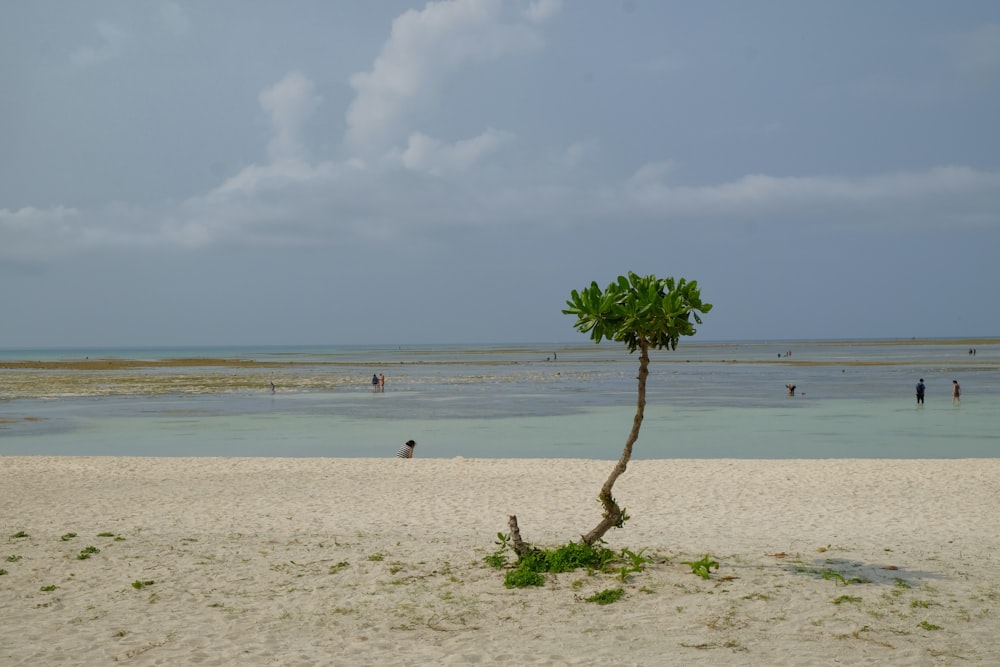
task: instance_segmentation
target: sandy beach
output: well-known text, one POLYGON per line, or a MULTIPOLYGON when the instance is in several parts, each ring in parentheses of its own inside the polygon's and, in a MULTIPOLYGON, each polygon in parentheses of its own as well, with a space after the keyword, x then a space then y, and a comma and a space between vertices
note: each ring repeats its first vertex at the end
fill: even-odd
POLYGON ((592 460, 5 457, 0 459, 0 571, 0 663, 7 665, 477 665, 1000 665, 1000 460, 670 460, 633 462, 614 490, 632 519, 606 536, 609 548, 641 551, 652 559, 641 573, 574 572, 549 576, 541 588, 506 589, 502 572, 484 563, 511 514, 517 514, 524 539, 539 546, 556 547, 591 529, 600 517, 596 494, 613 462, 592 460), (687 564, 708 554, 720 564, 708 580, 697 577, 687 564), (607 606, 585 601, 596 592, 622 587, 625 597, 607 606))

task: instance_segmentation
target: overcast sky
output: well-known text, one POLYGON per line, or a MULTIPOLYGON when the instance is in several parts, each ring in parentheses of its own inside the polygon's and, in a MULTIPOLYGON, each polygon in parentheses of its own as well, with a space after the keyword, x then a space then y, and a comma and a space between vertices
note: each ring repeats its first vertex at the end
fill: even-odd
POLYGON ((571 291, 631 271, 698 280, 704 300, 715 304, 695 340, 1000 336, 1000 2, 920 0, 674 2, 646 0, 260 1, 40 1, 0 3, 0 347, 587 342, 561 311, 571 291))

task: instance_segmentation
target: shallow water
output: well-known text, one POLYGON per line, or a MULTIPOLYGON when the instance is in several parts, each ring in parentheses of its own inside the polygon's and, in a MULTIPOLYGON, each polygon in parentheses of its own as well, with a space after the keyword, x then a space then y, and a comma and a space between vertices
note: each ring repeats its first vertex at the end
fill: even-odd
MULTIPOLYGON (((417 457, 618 458, 635 412, 637 357, 608 343, 596 345, 459 346, 170 350, 0 351, 0 359, 52 360, 81 358, 158 359, 221 357, 279 363, 269 368, 207 368, 191 366, 115 371, 0 370, 0 454, 175 456, 392 456, 403 440, 418 440, 417 457), (387 392, 372 394, 369 382, 373 372, 387 374, 387 392)), ((935 458, 1000 456, 1000 343, 980 342, 973 358, 964 342, 890 343, 843 341, 831 342, 682 344, 676 351, 653 351, 645 418, 634 458, 935 458), (928 384, 927 404, 916 407, 912 388, 919 376, 928 384), (963 384, 963 402, 951 405, 951 379, 963 384), (784 385, 797 384, 797 396, 786 397, 784 385)))

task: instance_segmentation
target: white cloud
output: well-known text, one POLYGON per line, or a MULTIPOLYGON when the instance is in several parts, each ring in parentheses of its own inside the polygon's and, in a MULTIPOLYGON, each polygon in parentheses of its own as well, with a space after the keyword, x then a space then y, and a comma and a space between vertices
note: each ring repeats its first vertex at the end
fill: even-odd
POLYGON ((58 206, 42 209, 29 206, 16 210, 0 209, 0 237, 3 241, 0 245, 0 258, 9 259, 49 259, 61 256, 63 249, 73 246, 80 242, 83 236, 81 226, 74 224, 78 220, 79 211, 73 208, 58 206))
POLYGON ((290 72, 279 82, 259 95, 260 106, 270 115, 276 133, 267 147, 272 160, 301 159, 306 158, 307 152, 301 141, 300 135, 303 126, 319 106, 321 100, 316 94, 313 82, 297 72, 290 72))
POLYGON ((557 3, 538 2, 526 15, 509 12, 510 5, 500 0, 455 0, 448 2, 430 2, 423 10, 406 12, 393 21, 391 33, 370 71, 355 74, 350 81, 357 94, 346 113, 348 147, 360 154, 381 153, 412 128, 413 114, 425 108, 443 82, 460 69, 470 64, 493 61, 510 54, 524 53, 539 47, 542 42, 533 22, 556 11, 557 3))
POLYGON ((128 35, 114 24, 106 20, 100 20, 94 24, 101 42, 95 46, 83 47, 73 52, 70 57, 71 63, 78 67, 85 67, 95 65, 113 59, 119 55, 128 35))
POLYGON ((587 160, 598 154, 599 150, 599 142, 595 140, 586 140, 572 143, 561 152, 550 154, 549 161, 557 166, 568 169, 573 169, 581 165, 587 160))
POLYGON ((647 213, 663 216, 680 215, 702 218, 720 217, 724 219, 766 216, 776 219, 786 216, 800 220, 827 217, 836 212, 847 223, 856 219, 875 229, 884 224, 897 225, 903 215, 915 224, 930 225, 963 223, 996 226, 1000 223, 1000 216, 984 217, 976 211, 1000 210, 1000 172, 977 171, 969 167, 945 166, 921 172, 889 173, 854 179, 830 177, 778 177, 754 174, 727 183, 699 186, 673 186, 664 182, 659 165, 646 165, 636 172, 623 189, 628 201, 647 213))
POLYGON ((628 181, 628 186, 632 191, 640 192, 649 189, 656 189, 664 187, 664 182, 668 176, 676 170, 676 165, 671 161, 661 161, 643 165, 632 174, 628 181))
POLYGON ((490 128, 485 132, 474 138, 447 144, 418 132, 411 135, 406 148, 399 156, 400 161, 408 169, 427 173, 436 176, 459 173, 470 168, 487 156, 497 151, 505 144, 513 140, 513 135, 490 128))

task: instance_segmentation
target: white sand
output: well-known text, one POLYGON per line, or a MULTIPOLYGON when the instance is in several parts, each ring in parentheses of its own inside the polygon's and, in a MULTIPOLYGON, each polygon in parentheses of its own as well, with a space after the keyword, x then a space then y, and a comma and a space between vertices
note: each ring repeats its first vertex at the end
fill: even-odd
POLYGON ((583 600, 592 593, 621 585, 614 573, 551 575, 543 588, 507 590, 502 575, 482 562, 512 512, 518 516, 524 539, 543 546, 561 545, 593 527, 601 513, 595 497, 613 462, 574 460, 219 459, 0 457, 0 590, 0 665, 16 665, 720 665, 1000 665, 1000 460, 636 461, 615 487, 615 495, 633 518, 624 529, 607 534, 610 548, 644 549, 658 560, 625 581, 626 597, 605 607, 583 600), (680 563, 707 554, 722 564, 707 581, 680 563), (76 556, 89 545, 101 550, 84 561, 76 556), (137 590, 133 581, 155 582, 137 590))

